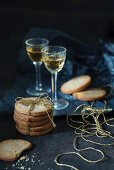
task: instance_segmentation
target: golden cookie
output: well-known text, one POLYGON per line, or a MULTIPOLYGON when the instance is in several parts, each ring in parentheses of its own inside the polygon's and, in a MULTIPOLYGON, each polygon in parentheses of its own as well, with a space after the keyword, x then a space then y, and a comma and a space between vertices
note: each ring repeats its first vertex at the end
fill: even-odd
MULTIPOLYGON (((36 103, 30 113, 31 116, 42 116, 46 115, 47 111, 49 114, 49 112, 53 112, 53 103, 47 99, 43 98, 42 99, 42 103, 39 102, 37 105, 36 103)), ((22 103, 18 102, 16 102, 15 105, 15 110, 21 113, 25 113, 23 114, 27 115, 29 114, 29 110, 31 106, 31 104, 29 105, 23 105, 22 103)), ((21 101, 26 100, 24 101, 29 100, 33 100, 33 101, 37 99, 37 97, 26 97, 28 98, 24 98, 19 101, 21 101)))
MULTIPOLYGON (((33 132, 40 132, 50 128, 53 127, 52 122, 50 122, 47 124, 42 126, 34 127, 29 127, 28 125, 28 131, 33 132)), ((26 130, 27 128, 27 124, 24 126, 17 123, 16 124, 16 125, 19 129, 26 130)))
POLYGON ((31 148, 32 147, 32 143, 29 142, 25 140, 19 139, 14 140, 16 139, 8 139, 10 140, 5 140, 1 142, 0 143, 0 160, 9 161, 14 161, 20 156, 22 152, 26 150, 31 148))
POLYGON ((75 93, 73 93, 73 96, 78 99, 81 100, 86 101, 90 101, 99 100, 104 98, 106 94, 106 91, 100 88, 91 88, 87 89, 87 90, 75 93))
MULTIPOLYGON (((38 121, 34 121, 30 122, 28 121, 28 125, 29 127, 40 126, 44 125, 50 122, 50 121, 49 117, 48 119, 38 121)), ((22 125, 22 126, 26 126, 27 122, 27 121, 23 121, 18 118, 18 115, 17 117, 15 113, 13 116, 13 117, 16 123, 22 125)))
MULTIPOLYGON (((44 135, 52 131, 53 129, 53 127, 51 127, 47 129, 42 131, 32 132, 28 131, 28 135, 31 136, 37 136, 44 135)), ((16 128, 18 132, 24 135, 27 135, 27 133, 25 129, 19 129, 16 124, 16 128)))
POLYGON ((52 116, 52 112, 49 112, 47 115, 47 112, 45 115, 41 116, 31 116, 30 114, 28 119, 28 115, 22 113, 15 110, 14 113, 19 120, 26 122, 26 121, 33 122, 42 121, 48 119, 49 119, 48 115, 49 113, 49 115, 52 119, 53 114, 52 116))
POLYGON ((67 94, 71 94, 76 92, 81 91, 87 88, 91 83, 91 77, 88 75, 81 75, 83 76, 79 76, 72 79, 66 82, 62 85, 60 89, 62 93, 67 94))

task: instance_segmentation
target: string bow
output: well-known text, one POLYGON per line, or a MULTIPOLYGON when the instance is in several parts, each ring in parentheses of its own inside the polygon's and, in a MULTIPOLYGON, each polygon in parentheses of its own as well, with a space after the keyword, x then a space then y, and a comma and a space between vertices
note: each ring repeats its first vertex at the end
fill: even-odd
POLYGON ((21 103, 21 104, 26 106, 30 106, 29 110, 28 111, 28 116, 26 129, 26 133, 28 136, 28 126, 29 128, 28 123, 29 117, 31 113, 32 110, 34 109, 35 105, 40 105, 45 106, 45 110, 49 118, 52 123, 52 124, 55 129, 56 126, 53 120, 53 117, 51 118, 46 108, 50 108, 51 110, 52 106, 51 103, 51 99, 47 93, 42 93, 40 96, 35 99, 35 100, 31 98, 30 99, 26 98, 28 99, 21 97, 17 97, 15 100, 16 102, 21 103), (46 96, 42 98, 42 96, 44 96, 45 94, 46 96))

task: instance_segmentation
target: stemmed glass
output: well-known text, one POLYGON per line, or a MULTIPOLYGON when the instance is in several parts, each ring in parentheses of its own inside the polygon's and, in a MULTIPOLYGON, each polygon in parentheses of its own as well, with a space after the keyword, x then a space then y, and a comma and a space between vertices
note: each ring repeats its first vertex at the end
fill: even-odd
POLYGON ((52 88, 52 100, 54 104, 54 110, 58 110, 66 108, 69 104, 68 101, 61 99, 57 99, 57 73, 62 70, 63 67, 65 62, 66 56, 66 49, 64 47, 58 46, 47 46, 49 47, 44 47, 42 51, 44 64, 48 71, 51 72, 51 76, 52 88))
POLYGON ((25 41, 26 46, 26 50, 28 55, 30 59, 33 63, 35 67, 36 71, 36 82, 34 87, 31 87, 26 90, 26 92, 30 95, 34 96, 38 96, 42 94, 44 92, 45 92, 49 93, 50 91, 50 89, 46 88, 48 89, 43 88, 41 80, 41 73, 42 57, 42 50, 43 48, 48 46, 49 42, 47 39, 41 38, 32 38, 25 41))

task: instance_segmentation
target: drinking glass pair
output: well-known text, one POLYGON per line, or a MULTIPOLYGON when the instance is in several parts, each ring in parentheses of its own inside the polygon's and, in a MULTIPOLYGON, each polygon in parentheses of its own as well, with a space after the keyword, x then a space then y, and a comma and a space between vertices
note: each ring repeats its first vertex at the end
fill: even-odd
POLYGON ((34 87, 31 87, 26 90, 26 92, 30 95, 34 96, 38 96, 42 94, 43 93, 49 93, 51 89, 47 88, 48 89, 43 88, 41 80, 41 69, 42 61, 43 61, 45 66, 49 72, 51 72, 52 91, 52 101, 54 104, 54 110, 58 110, 66 108, 69 104, 68 101, 61 99, 57 99, 57 73, 62 70, 63 67, 65 62, 66 56, 66 50, 64 47, 58 46, 48 46, 49 42, 47 39, 41 38, 32 38, 25 41, 27 53, 30 59, 33 63, 35 65, 36 73, 36 83, 34 87))

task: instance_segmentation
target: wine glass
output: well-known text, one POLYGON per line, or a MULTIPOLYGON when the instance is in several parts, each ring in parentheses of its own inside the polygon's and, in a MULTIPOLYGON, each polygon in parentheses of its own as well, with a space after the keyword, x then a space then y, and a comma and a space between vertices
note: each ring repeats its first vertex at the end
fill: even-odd
POLYGON ((29 88, 25 91, 30 95, 34 96, 38 96, 40 95, 44 92, 49 93, 51 90, 47 88, 45 88, 47 89, 43 88, 41 78, 41 73, 42 57, 42 49, 48 45, 49 43, 50 42, 46 39, 42 38, 32 38, 25 41, 26 46, 26 50, 28 55, 30 59, 33 63, 35 67, 36 73, 36 81, 35 86, 29 88))
POLYGON ((57 73, 62 70, 63 67, 65 62, 66 56, 66 49, 64 47, 58 46, 47 46, 49 47, 44 47, 42 51, 44 64, 48 71, 51 72, 51 76, 52 88, 52 101, 54 104, 54 110, 60 110, 65 108, 69 105, 68 101, 61 99, 57 99, 57 73))

